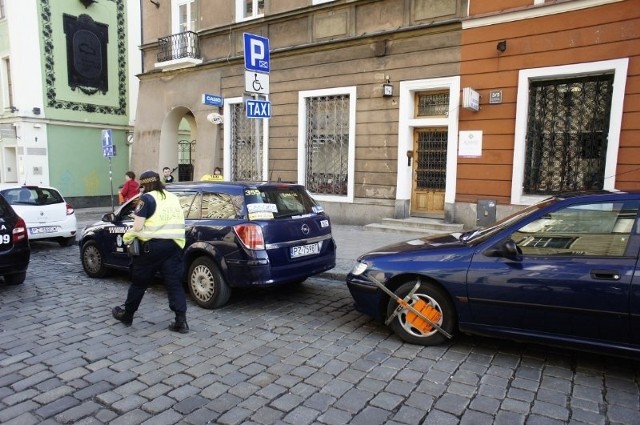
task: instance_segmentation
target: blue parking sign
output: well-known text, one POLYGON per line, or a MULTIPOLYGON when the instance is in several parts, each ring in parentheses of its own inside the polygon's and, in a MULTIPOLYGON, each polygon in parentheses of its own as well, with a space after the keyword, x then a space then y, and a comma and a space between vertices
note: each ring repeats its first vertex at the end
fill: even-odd
POLYGON ((244 33, 244 54, 245 68, 250 71, 269 73, 270 69, 270 61, 269 40, 268 38, 248 33, 244 33))

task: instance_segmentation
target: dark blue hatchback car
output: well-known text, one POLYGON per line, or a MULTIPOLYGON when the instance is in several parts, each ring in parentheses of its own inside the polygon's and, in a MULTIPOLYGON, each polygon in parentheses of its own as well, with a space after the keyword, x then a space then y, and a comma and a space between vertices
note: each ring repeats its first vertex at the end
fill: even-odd
MULTIPOLYGON (((219 308, 229 300, 231 288, 268 286, 298 283, 309 277, 335 267, 336 246, 331 232, 330 219, 301 185, 280 183, 226 182, 202 182, 172 183, 166 187, 180 199, 186 220, 185 280, 189 293, 197 304, 205 308, 219 308)), ((101 221, 87 227, 83 231, 79 242, 81 259, 85 272, 92 277, 104 277, 110 269, 128 270, 129 259, 122 237, 126 230, 132 226, 137 197, 124 204, 114 213, 105 214, 101 221)))
POLYGON ((387 323, 395 333, 405 341, 426 345, 441 344, 457 332, 469 333, 566 346, 639 358, 640 354, 640 271, 638 265, 640 242, 638 215, 640 208, 640 193, 600 192, 556 196, 529 207, 487 228, 476 229, 460 234, 451 234, 422 238, 380 248, 361 256, 347 278, 347 284, 358 310, 387 323), (381 290, 378 285, 383 285, 411 306, 419 306, 419 312, 428 316, 426 320, 381 290))

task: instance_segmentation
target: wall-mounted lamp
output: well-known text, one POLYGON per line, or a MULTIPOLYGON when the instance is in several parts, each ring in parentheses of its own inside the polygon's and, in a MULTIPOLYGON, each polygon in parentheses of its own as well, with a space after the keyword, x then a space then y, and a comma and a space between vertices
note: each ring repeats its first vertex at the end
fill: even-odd
POLYGON ((157 9, 158 8, 160 7, 160 5, 159 1, 153 0, 149 0, 150 2, 151 3, 155 5, 157 9))
POLYGON ((387 97, 389 96, 393 96, 393 86, 391 85, 389 77, 387 75, 386 80, 386 81, 383 85, 383 96, 387 97))
POLYGON ((499 52, 503 53, 506 51, 507 47, 507 41, 505 40, 501 40, 503 41, 498 42, 496 47, 499 52))
POLYGON ((35 115, 39 115, 41 113, 41 109, 38 107, 34 107, 32 110, 33 114, 35 115))

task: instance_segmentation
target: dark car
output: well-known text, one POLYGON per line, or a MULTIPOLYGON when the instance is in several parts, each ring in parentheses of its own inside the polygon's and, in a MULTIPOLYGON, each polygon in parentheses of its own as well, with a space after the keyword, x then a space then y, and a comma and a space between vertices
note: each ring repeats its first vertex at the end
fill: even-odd
POLYGON ((638 217, 640 193, 596 192, 556 196, 529 207, 488 228, 472 230, 461 234, 450 234, 422 238, 380 248, 361 256, 347 278, 347 284, 358 310, 387 323, 400 338, 411 343, 433 345, 442 343, 457 332, 523 340, 638 357, 640 353, 640 272, 637 267, 640 244, 638 217), (381 290, 373 281, 384 286, 426 315, 431 324, 381 290))
POLYGON ((26 223, 14 210, 4 197, 0 195, 0 276, 4 277, 4 282, 10 285, 17 285, 22 284, 25 280, 31 252, 29 242, 26 223))
MULTIPOLYGON (((298 283, 311 276, 333 268, 335 264, 336 247, 332 236, 330 219, 301 185, 278 183, 226 182, 201 182, 173 183, 166 188, 179 197, 186 218, 185 280, 189 293, 197 304, 205 308, 218 308, 228 302, 231 288, 250 287, 262 287, 298 283)), ((137 202, 136 197, 120 207, 115 213, 106 214, 101 221, 85 228, 79 242, 80 254, 84 270, 90 277, 104 277, 110 269, 128 270, 129 258, 122 239, 124 233, 133 223, 133 211, 137 202)))

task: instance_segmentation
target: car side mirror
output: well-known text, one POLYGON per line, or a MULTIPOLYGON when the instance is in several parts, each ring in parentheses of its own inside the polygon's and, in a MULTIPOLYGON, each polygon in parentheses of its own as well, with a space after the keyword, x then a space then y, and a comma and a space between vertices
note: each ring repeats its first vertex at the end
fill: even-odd
POLYGON ((105 213, 102 217, 102 221, 107 222, 114 222, 115 220, 115 214, 113 213, 105 213))
POLYGON ((502 257, 517 260, 519 260, 522 253, 513 239, 506 239, 501 245, 495 246, 486 250, 484 254, 490 257, 502 257))

